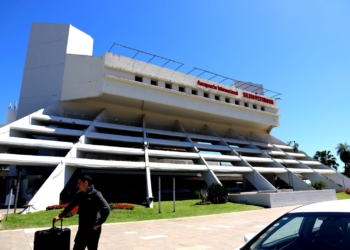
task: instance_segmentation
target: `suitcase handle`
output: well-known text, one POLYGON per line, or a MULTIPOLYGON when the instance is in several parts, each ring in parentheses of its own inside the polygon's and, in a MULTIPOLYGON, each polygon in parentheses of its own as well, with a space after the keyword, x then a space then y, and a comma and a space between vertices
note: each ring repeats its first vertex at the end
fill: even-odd
MULTIPOLYGON (((52 223, 52 227, 54 230, 55 226, 54 227, 55 224, 55 219, 53 219, 52 223)), ((63 219, 62 218, 58 219, 61 221, 61 230, 62 232, 62 227, 63 219)))

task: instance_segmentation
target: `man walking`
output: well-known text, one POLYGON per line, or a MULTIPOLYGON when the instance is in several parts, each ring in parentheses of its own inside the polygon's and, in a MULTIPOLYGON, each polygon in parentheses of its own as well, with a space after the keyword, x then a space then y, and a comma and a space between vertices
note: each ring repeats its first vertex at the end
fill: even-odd
POLYGON ((92 179, 90 175, 86 174, 83 174, 78 177, 78 186, 79 190, 73 199, 67 207, 57 216, 53 219, 56 221, 62 218, 67 215, 70 211, 78 205, 79 207, 78 211, 79 217, 79 227, 75 239, 75 244, 73 250, 84 250, 86 246, 90 250, 97 250, 98 246, 98 242, 100 237, 101 231, 101 226, 106 220, 110 212, 110 208, 108 204, 100 192, 95 189, 92 183, 92 179))

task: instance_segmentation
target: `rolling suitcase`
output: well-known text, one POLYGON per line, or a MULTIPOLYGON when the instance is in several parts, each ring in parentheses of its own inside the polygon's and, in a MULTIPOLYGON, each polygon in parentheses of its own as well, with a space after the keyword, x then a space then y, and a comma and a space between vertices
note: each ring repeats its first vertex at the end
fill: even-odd
POLYGON ((61 228, 56 228, 54 224, 55 224, 54 219, 52 224, 52 228, 45 230, 35 232, 34 241, 34 250, 59 250, 57 249, 64 250, 69 250, 70 248, 70 244, 71 230, 68 228, 62 228, 62 218, 61 220, 61 228))

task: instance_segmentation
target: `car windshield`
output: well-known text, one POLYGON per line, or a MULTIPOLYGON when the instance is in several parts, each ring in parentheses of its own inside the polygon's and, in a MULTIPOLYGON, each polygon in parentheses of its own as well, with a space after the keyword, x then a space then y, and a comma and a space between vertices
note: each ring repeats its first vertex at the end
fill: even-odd
POLYGON ((287 214, 276 221, 260 233, 251 241, 242 249, 249 250, 317 250, 335 250, 350 249, 350 213, 313 213, 293 213, 287 214))

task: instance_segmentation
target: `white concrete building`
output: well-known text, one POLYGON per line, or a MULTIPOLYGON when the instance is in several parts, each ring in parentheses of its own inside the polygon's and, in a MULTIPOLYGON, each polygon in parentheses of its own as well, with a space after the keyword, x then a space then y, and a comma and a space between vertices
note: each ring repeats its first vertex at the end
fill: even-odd
POLYGON ((10 175, 16 176, 16 166, 23 166, 22 197, 31 179, 46 179, 29 203, 39 211, 50 205, 59 203, 60 194, 76 170, 93 173, 108 174, 112 181, 126 179, 126 185, 143 187, 143 198, 152 208, 154 193, 158 186, 156 176, 175 176, 187 181, 204 180, 206 184, 220 183, 228 187, 235 187, 237 176, 243 180, 245 190, 276 192, 280 188, 278 182, 297 191, 314 189, 303 180, 320 180, 326 182, 329 189, 344 189, 350 187, 350 180, 301 152, 294 152, 292 147, 270 135, 273 128, 279 126, 279 110, 275 99, 264 96, 262 85, 249 85, 249 90, 239 87, 239 82, 235 82, 230 86, 108 52, 101 56, 92 56, 93 38, 70 25, 34 23, 32 27, 25 66, 17 116, 17 120, 0 128, 0 165, 10 165, 10 175))

